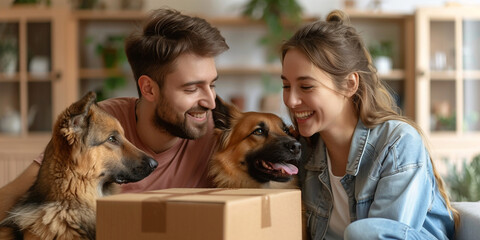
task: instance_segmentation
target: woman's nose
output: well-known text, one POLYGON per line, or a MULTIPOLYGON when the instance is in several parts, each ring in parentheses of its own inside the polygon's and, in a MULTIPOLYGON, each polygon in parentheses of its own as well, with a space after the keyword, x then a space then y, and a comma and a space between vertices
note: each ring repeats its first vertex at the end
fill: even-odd
POLYGON ((289 108, 294 108, 297 106, 301 104, 301 100, 297 93, 296 92, 292 90, 286 91, 284 89, 283 96, 284 104, 289 108))

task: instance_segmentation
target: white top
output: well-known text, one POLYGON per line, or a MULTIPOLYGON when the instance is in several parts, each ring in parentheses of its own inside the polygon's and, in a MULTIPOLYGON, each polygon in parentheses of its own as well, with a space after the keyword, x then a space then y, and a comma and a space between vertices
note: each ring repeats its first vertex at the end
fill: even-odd
POLYGON ((342 240, 345 228, 350 224, 350 220, 348 202, 348 197, 345 190, 342 185, 340 181, 344 176, 337 176, 333 175, 331 168, 331 161, 327 150, 327 159, 329 174, 330 181, 333 197, 333 208, 329 223, 328 229, 326 235, 326 239, 337 239, 342 240))

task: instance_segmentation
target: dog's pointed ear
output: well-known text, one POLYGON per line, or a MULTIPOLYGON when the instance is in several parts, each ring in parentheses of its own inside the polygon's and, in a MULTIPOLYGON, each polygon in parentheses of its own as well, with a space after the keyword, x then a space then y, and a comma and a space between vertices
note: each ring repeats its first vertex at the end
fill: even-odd
POLYGON ((239 109, 234 105, 233 104, 229 104, 227 103, 218 96, 217 96, 215 100, 216 106, 212 111, 214 122, 215 128, 222 130, 227 130, 231 128, 231 122, 232 118, 240 113, 239 109))
POLYGON ((78 139, 79 135, 78 133, 82 131, 87 124, 88 119, 88 115, 90 108, 96 101, 96 94, 93 92, 89 92, 78 101, 69 106, 62 115, 63 119, 60 130, 67 141, 69 145, 73 145, 78 139))

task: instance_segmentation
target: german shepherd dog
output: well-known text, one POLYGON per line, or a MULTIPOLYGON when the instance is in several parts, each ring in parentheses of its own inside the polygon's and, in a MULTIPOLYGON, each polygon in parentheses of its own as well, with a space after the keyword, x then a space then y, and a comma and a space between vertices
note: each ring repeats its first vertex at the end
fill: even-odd
POLYGON ((212 111, 215 125, 215 132, 217 139, 217 147, 209 163, 209 175, 216 187, 227 188, 297 188, 295 175, 298 171, 296 166, 301 156, 301 145, 292 135, 292 128, 287 126, 280 117, 270 113, 252 112, 242 112, 232 104, 226 103, 217 96, 216 101, 216 108, 212 111))
POLYGON ((119 184, 138 181, 149 175, 157 167, 157 162, 133 145, 125 138, 123 129, 117 120, 102 110, 95 104, 96 98, 95 93, 90 92, 77 102, 68 107, 58 118, 53 129, 52 137, 44 152, 44 159, 34 184, 20 200, 10 210, 6 219, 0 223, 0 239, 95 239, 96 227, 96 198, 116 193, 119 184))

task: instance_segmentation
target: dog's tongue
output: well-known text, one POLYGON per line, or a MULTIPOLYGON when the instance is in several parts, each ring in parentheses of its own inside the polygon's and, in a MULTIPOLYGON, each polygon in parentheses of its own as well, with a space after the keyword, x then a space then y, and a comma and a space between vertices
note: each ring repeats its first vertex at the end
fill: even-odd
POLYGON ((277 170, 279 170, 283 169, 284 171, 290 175, 293 175, 298 173, 298 168, 295 166, 291 164, 285 163, 275 163, 274 165, 273 163, 273 168, 277 170))

